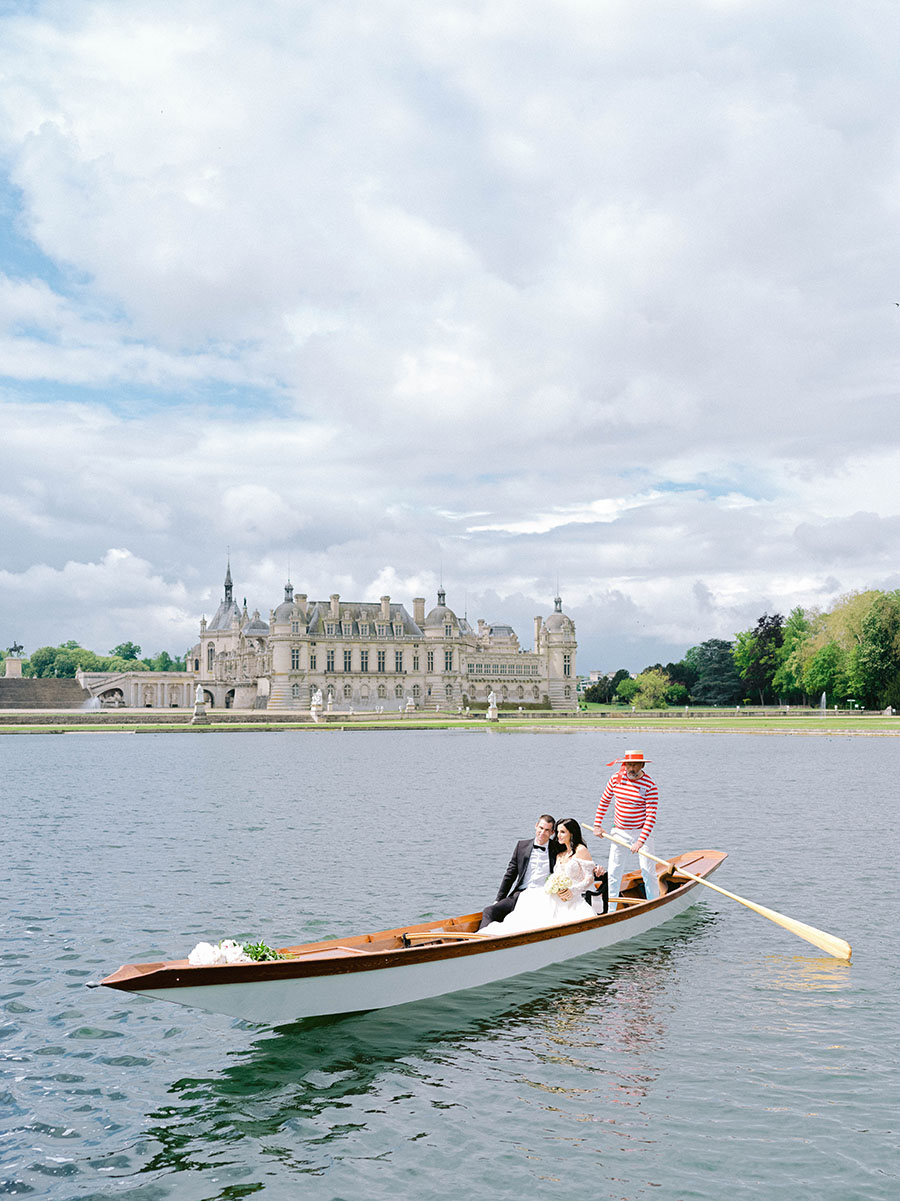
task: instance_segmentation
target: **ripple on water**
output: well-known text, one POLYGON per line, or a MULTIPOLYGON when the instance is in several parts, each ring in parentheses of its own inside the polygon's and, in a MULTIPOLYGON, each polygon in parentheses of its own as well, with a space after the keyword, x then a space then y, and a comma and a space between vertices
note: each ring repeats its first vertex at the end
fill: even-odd
MULTIPOLYGON (((102 990, 87 992, 83 982, 126 961, 168 959, 202 939, 246 932, 274 943, 393 924, 416 913, 453 911, 459 899, 492 893, 513 840, 559 788, 592 795, 600 736, 477 738, 408 734, 334 740, 259 736, 186 742, 177 734, 118 740, 5 740, 1 788, 15 781, 15 803, 4 807, 8 870, 0 885, 4 913, 0 1121, 6 1191, 61 1201, 123 1197, 143 1201, 205 1201, 250 1195, 379 1201, 414 1195, 528 1196, 574 1190, 596 1201, 816 1197, 816 1201, 881 1200, 898 1193, 898 1020, 890 923, 872 924, 871 908, 850 892, 836 920, 815 869, 840 855, 858 880, 867 876, 866 856, 843 840, 853 807, 881 803, 858 770, 859 741, 803 740, 658 736, 649 748, 664 786, 662 837, 669 847, 724 845, 723 886, 853 938, 856 963, 839 965, 746 910, 714 897, 643 942, 551 972, 390 1013, 306 1022, 273 1031, 102 990), (797 852, 766 833, 798 796, 810 800, 803 822, 809 872, 797 872, 797 852), (359 873, 352 888, 335 887, 334 830, 359 873), (416 832, 417 870, 396 870, 397 830, 416 832), (491 819, 472 828, 489 795, 491 819)), ((896 751, 884 739, 865 747, 870 771, 892 777, 896 751)), ((882 909, 897 911, 897 884, 887 879, 882 909)), ((888 851, 898 837, 886 813, 888 851)))

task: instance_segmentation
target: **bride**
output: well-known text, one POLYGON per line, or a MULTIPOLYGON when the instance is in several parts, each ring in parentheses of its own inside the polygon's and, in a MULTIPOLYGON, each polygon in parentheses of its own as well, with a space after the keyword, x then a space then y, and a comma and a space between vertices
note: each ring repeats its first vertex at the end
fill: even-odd
POLYGON ((583 920, 595 914, 590 903, 584 900, 583 893, 594 886, 593 864, 582 835, 581 827, 574 818, 557 821, 555 836, 561 851, 556 856, 554 871, 543 888, 525 889, 515 907, 504 920, 492 922, 478 930, 479 935, 506 935, 532 929, 583 920))

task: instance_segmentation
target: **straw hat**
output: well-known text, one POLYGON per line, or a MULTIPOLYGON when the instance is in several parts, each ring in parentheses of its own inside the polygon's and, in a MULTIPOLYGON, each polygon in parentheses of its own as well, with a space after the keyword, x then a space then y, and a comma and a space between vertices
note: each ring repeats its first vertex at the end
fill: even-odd
POLYGON ((644 763, 653 761, 646 760, 642 751, 638 750, 630 750, 625 752, 620 759, 615 759, 606 765, 611 767, 617 763, 644 763))

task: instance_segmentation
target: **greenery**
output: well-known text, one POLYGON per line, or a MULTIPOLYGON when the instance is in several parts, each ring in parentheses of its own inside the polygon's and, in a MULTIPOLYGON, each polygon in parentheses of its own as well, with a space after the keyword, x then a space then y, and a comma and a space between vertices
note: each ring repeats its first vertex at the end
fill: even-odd
POLYGON ((282 960, 286 957, 268 946, 265 942, 261 941, 254 943, 243 943, 244 953, 251 959, 258 962, 282 960))
POLYGON ((650 665, 635 677, 623 669, 610 673, 584 691, 583 700, 589 704, 619 703, 635 710, 661 709, 671 706, 819 705, 824 693, 826 706, 874 709, 900 708, 900 590, 888 592, 871 590, 844 595, 827 611, 795 607, 788 616, 764 613, 752 628, 737 633, 732 641, 713 638, 689 649, 680 662, 650 665))
POLYGON ((80 646, 74 639, 55 647, 47 646, 38 648, 23 664, 23 675, 30 677, 74 678, 78 671, 126 672, 131 671, 186 671, 184 658, 173 658, 164 650, 154 657, 138 658, 142 649, 131 641, 118 645, 105 657, 80 646))

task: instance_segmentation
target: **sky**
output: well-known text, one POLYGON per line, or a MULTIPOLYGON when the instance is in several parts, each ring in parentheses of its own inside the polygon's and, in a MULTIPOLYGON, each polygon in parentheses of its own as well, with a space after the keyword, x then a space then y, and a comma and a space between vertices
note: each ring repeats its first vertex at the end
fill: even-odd
POLYGON ((268 617, 287 581, 312 597, 435 601, 440 584, 459 615, 511 624, 530 647, 533 616, 550 614, 557 593, 577 626, 579 673, 669 661, 708 637, 730 638, 767 613, 828 606, 850 590, 900 587, 900 73, 900 8, 892 3, 795 5, 743 0, 271 0, 263 5, 225 0, 0 1, 0 647, 54 645, 71 638, 101 654, 130 639, 148 653, 185 651, 220 600, 229 555, 237 598, 268 617))

